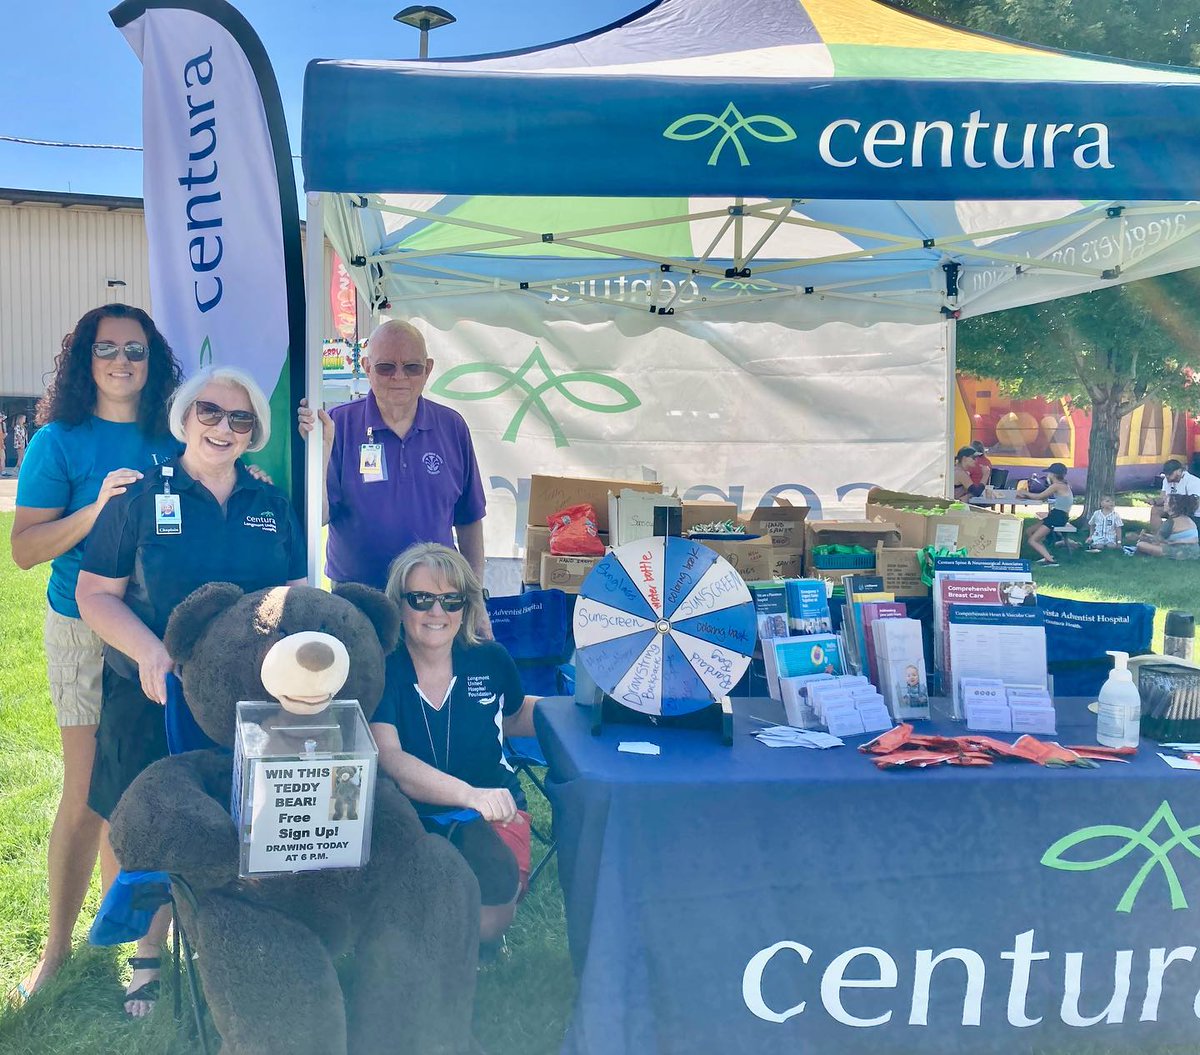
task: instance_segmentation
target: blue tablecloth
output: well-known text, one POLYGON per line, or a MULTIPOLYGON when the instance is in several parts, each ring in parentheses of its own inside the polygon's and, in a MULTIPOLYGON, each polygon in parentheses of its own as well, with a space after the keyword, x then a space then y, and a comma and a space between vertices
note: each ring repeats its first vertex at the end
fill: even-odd
MULTIPOLYGON (((1200 955, 1200 774, 1171 771, 1148 742, 1131 765, 1104 763, 1099 770, 1049 770, 1015 762, 982 769, 881 772, 851 746, 825 751, 768 748, 753 740, 749 714, 781 720, 778 705, 767 700, 735 700, 735 745, 723 748, 716 733, 609 725, 593 739, 584 710, 565 697, 540 702, 535 723, 549 765, 570 945, 580 990, 563 1055, 697 1055, 915 1052, 1142 1051, 1164 1044, 1200 1045, 1200 955), (657 758, 617 752, 619 740, 655 741, 663 751, 657 758), (1068 862, 1101 862, 1101 867, 1067 870, 1068 862)), ((1079 701, 1059 701, 1060 743, 1094 743, 1095 721, 1079 701)))

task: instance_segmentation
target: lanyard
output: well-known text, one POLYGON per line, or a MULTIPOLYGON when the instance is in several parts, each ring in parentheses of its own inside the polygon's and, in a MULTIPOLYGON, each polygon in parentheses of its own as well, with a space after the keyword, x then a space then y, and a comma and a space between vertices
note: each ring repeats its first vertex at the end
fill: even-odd
POLYGON ((446 719, 446 731, 444 761, 439 763, 430 724, 428 718, 427 709, 431 706, 418 684, 414 683, 421 706, 421 711, 433 760, 434 767, 445 773, 450 773, 449 766, 452 710, 451 709, 451 698, 456 678, 452 677, 443 702, 446 719))

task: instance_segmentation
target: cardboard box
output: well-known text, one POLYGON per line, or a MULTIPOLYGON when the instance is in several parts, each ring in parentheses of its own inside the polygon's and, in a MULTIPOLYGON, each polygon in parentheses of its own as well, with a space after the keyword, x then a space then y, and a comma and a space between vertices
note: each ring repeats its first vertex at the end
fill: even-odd
MULTIPOLYGON (((525 553, 522 572, 522 583, 538 585, 541 575, 541 556, 550 552, 550 528, 527 526, 525 530, 525 553)), ((608 546, 608 535, 600 532, 600 540, 608 546)))
POLYGON ((603 558, 599 556, 556 556, 547 552, 542 554, 539 581, 541 589, 558 589, 571 594, 578 594, 583 581, 591 570, 603 558))
POLYGON ((608 515, 611 544, 617 546, 652 537, 657 534, 681 534, 680 499, 674 496, 658 493, 649 493, 624 487, 619 493, 610 492, 608 496, 608 515), (661 532, 655 529, 661 525, 661 532))
POLYGON ((920 565, 917 558, 918 550, 914 548, 898 547, 887 547, 881 541, 876 548, 876 574, 883 578, 885 591, 891 592, 898 598, 929 595, 930 589, 921 579, 920 565))
POLYGON ((773 577, 783 579, 801 577, 804 550, 772 546, 768 554, 771 565, 771 573, 773 577))
POLYGON ((1019 557, 1022 538, 1021 519, 1014 515, 973 508, 949 509, 953 503, 946 499, 874 488, 867 494, 866 517, 892 522, 900 529, 902 546, 919 549, 928 546, 953 549, 965 548, 971 557, 1019 557), (916 510, 931 510, 927 514, 916 510))
POLYGON ((589 503, 595 508, 598 529, 602 532, 610 531, 608 504, 608 492, 618 493, 624 488, 658 494, 663 493, 663 485, 657 482, 627 481, 597 478, 585 478, 533 475, 530 482, 527 522, 530 526, 547 527, 547 517, 563 508, 582 503, 589 503))
POLYGON ((806 536, 804 562, 806 566, 805 574, 832 580, 839 583, 843 574, 872 574, 874 569, 860 568, 849 570, 821 570, 813 567, 811 557, 813 546, 834 544, 861 546, 874 552, 880 543, 887 547, 900 544, 900 532, 895 524, 886 522, 816 520, 806 522, 805 529, 806 536))
POLYGON ((682 533, 686 536, 699 525, 705 525, 728 520, 737 523, 739 510, 735 503, 703 500, 684 500, 682 504, 682 533))
POLYGON ((697 540, 703 545, 715 551, 733 567, 746 582, 772 578, 772 556, 774 547, 764 540, 697 540))
POLYGON ((794 506, 782 498, 776 497, 774 506, 761 506, 752 511, 744 520, 747 532, 769 537, 773 545, 788 549, 803 550, 805 543, 805 522, 810 509, 805 506, 794 506))

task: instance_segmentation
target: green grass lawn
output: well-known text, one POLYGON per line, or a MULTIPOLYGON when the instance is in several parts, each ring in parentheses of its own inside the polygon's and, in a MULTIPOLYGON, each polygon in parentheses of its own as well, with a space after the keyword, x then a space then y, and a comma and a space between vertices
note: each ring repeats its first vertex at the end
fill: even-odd
MULTIPOLYGON (((46 929, 45 848, 61 778, 58 735, 48 697, 41 641, 46 571, 22 573, 11 562, 8 545, 12 514, 0 514, 0 791, 0 992, 8 992, 35 963, 46 929)), ((57 978, 21 1010, 0 1009, 0 1051, 8 1055, 120 1053, 130 1055, 198 1050, 176 1035, 167 998, 148 1022, 128 1023, 119 1007, 128 950, 93 950, 86 947, 86 931, 100 899, 95 880, 76 931, 78 953, 57 978)), ((550 1055, 557 1052, 572 1005, 574 986, 567 950, 561 891, 555 865, 551 863, 520 910, 509 935, 509 954, 481 971, 476 1014, 476 1032, 492 1055, 550 1055)), ((1119 552, 1093 556, 1078 553, 1056 568, 1037 568, 1036 577, 1043 592, 1082 599, 1143 601, 1159 606, 1155 648, 1161 645, 1163 613, 1172 606, 1192 610, 1200 583, 1200 566, 1126 557, 1119 552)), ((548 830, 546 808, 535 792, 530 798, 537 824, 548 830)))

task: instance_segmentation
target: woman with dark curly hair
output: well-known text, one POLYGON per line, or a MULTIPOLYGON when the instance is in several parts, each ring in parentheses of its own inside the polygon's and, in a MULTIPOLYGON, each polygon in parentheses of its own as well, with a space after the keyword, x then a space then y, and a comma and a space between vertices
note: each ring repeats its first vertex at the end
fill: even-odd
POLYGON ((19 480, 11 541, 13 560, 24 570, 51 561, 44 639, 51 695, 60 729, 64 766, 63 791, 48 843, 49 931, 43 955, 30 975, 17 988, 24 998, 57 972, 71 952, 71 937, 100 847, 105 889, 118 871, 101 817, 86 806, 101 703, 102 642, 81 620, 74 595, 85 541, 105 503, 141 478, 143 469, 174 456, 180 448, 167 426, 168 399, 181 380, 181 369, 161 333, 144 310, 114 303, 87 312, 63 341, 48 391, 37 407, 40 428, 29 443, 19 480))

